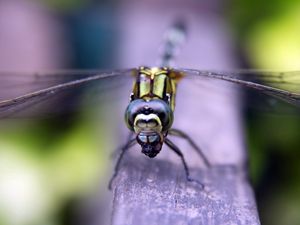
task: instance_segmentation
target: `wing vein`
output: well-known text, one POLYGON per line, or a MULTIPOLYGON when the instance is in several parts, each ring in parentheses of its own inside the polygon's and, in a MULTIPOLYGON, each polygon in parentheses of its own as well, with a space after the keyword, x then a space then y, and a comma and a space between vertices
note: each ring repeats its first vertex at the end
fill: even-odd
MULTIPOLYGON (((295 105, 300 106, 300 95, 299 93, 291 92, 279 88, 257 83, 251 81, 239 79, 235 77, 230 76, 230 74, 228 74, 220 72, 204 71, 188 69, 179 69, 176 71, 185 73, 188 75, 196 76, 200 76, 210 78, 227 81, 233 83, 253 89, 255 89, 261 91, 266 94, 273 96, 290 103, 295 105)), ((299 89, 300 91, 300 86, 299 89)))
POLYGON ((22 95, 11 99, 0 101, 0 114, 4 114, 3 113, 7 114, 8 111, 12 112, 15 108, 24 104, 32 102, 34 99, 43 98, 47 97, 52 95, 52 96, 61 91, 74 87, 78 86, 95 81, 111 77, 119 76, 125 73, 131 72, 133 70, 131 69, 128 69, 124 70, 115 71, 108 73, 104 73, 93 75, 83 78, 70 81, 39 90, 37 91, 22 95))

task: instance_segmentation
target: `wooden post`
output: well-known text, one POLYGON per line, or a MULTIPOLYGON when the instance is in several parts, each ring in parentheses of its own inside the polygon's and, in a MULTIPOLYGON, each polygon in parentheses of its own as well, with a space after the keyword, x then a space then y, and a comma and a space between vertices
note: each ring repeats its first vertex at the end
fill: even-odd
MULTIPOLYGON (((189 134, 202 149, 211 163, 213 168, 205 168, 202 160, 184 140, 170 137, 182 150, 190 168, 192 177, 199 180, 206 185, 203 191, 198 185, 186 181, 183 166, 179 158, 165 146, 157 157, 153 159, 148 158, 140 153, 139 145, 132 149, 125 157, 119 174, 114 183, 113 188, 111 221, 113 225, 201 224, 260 224, 253 192, 248 180, 246 163, 247 157, 244 141, 241 116, 239 112, 239 97, 231 91, 223 91, 232 88, 230 84, 218 81, 199 79, 198 81, 186 79, 179 83, 174 127, 182 130, 189 134)), ((121 14, 124 30, 122 56, 122 67, 146 65, 150 66, 154 64, 164 31, 178 16, 186 18, 188 26, 188 39, 176 61, 177 66, 189 68, 206 69, 229 69, 235 67, 231 49, 232 44, 221 17, 202 9, 202 5, 193 4, 187 1, 183 4, 174 1, 170 4, 156 2, 155 5, 146 5, 145 2, 127 1, 125 13, 121 14)))

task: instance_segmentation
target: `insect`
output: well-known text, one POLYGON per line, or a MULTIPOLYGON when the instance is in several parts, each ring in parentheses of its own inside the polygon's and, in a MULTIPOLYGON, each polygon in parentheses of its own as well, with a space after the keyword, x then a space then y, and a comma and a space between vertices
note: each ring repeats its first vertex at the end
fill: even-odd
POLYGON ((128 140, 128 141, 121 149, 121 153, 117 161, 114 174, 109 184, 110 189, 113 180, 117 175, 121 161, 125 152, 136 142, 141 146, 142 153, 151 158, 154 158, 161 150, 164 143, 180 157, 184 166, 187 180, 190 181, 194 181, 202 185, 198 181, 191 178, 190 176, 188 167, 183 154, 179 148, 167 137, 170 134, 181 137, 187 140, 196 151, 203 159, 206 166, 210 166, 209 162, 201 150, 188 135, 181 131, 176 129, 171 129, 173 122, 173 114, 175 107, 176 84, 184 76, 181 72, 172 70, 171 68, 165 67, 160 68, 156 67, 149 68, 145 67, 141 67, 135 71, 135 83, 130 98, 130 102, 125 112, 125 122, 130 130, 135 133, 136 137, 128 140))
POLYGON ((105 72, 90 72, 74 71, 60 73, 61 76, 75 76, 73 79, 56 85, 0 102, 0 117, 7 117, 35 103, 57 94, 65 90, 80 86, 85 84, 117 77, 123 77, 130 73, 134 78, 134 83, 128 106, 125 112, 125 121, 127 126, 135 136, 134 138, 130 135, 125 145, 121 148, 121 152, 115 167, 115 171, 108 187, 111 188, 113 180, 117 175, 120 168, 120 164, 125 153, 129 148, 138 143, 141 147, 142 153, 153 159, 161 150, 164 143, 180 157, 184 167, 186 177, 188 181, 194 181, 202 185, 201 183, 191 178, 187 164, 181 150, 168 138, 168 134, 180 137, 188 141, 203 160, 206 166, 210 167, 210 163, 201 150, 187 134, 180 130, 172 128, 176 92, 178 82, 186 77, 201 78, 208 78, 227 81, 245 87, 256 90, 265 94, 270 95, 295 105, 300 105, 300 94, 297 92, 291 92, 280 87, 280 84, 295 86, 300 91, 300 82, 299 84, 300 72, 277 73, 271 72, 247 70, 230 72, 206 71, 171 67, 170 63, 174 56, 185 34, 185 27, 180 21, 173 26, 167 37, 161 63, 159 67, 143 67, 105 72), (252 78, 261 77, 269 84, 262 84, 252 78), (86 75, 80 78, 74 75, 86 75), (287 78, 294 78, 292 82, 287 78))

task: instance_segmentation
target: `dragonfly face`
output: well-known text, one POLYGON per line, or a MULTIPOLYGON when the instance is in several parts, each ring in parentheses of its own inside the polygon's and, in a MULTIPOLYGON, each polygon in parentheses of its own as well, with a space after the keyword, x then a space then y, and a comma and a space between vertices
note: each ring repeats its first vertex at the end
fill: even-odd
POLYGON ((133 90, 131 97, 131 101, 126 109, 125 118, 126 123, 129 129, 135 132, 137 142, 142 146, 142 153, 152 158, 156 156, 160 151, 168 131, 171 127, 173 122, 173 115, 177 77, 177 76, 170 77, 171 70, 164 68, 150 68, 140 67, 135 75, 136 81, 135 79, 133 90))
POLYGON ((163 142, 168 130, 171 126, 173 122, 173 113, 169 105, 164 101, 160 99, 150 99, 146 100, 142 99, 137 99, 132 101, 131 101, 126 110, 125 116, 125 120, 128 127, 130 129, 136 133, 136 138, 137 142, 141 145, 142 149, 142 153, 152 158, 156 156, 160 152, 163 142))

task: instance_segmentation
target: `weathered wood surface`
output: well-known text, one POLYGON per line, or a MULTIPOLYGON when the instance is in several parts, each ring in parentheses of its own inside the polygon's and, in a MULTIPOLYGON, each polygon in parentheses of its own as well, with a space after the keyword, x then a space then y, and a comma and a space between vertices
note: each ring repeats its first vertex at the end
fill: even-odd
MULTIPOLYGON (((134 147, 124 158, 119 175, 116 179, 113 186, 111 222, 114 225, 189 224, 260 224, 253 192, 248 180, 246 164, 247 158, 243 135, 243 131, 238 107, 239 99, 233 92, 225 90, 231 86, 223 82, 205 81, 182 81, 179 85, 174 127, 181 129, 189 134, 203 150, 213 166, 209 169, 205 168, 201 159, 185 141, 170 137, 180 148, 184 153, 191 171, 192 177, 199 180, 205 184, 204 190, 197 185, 186 181, 182 164, 179 158, 165 146, 156 158, 150 159, 141 154, 138 146, 134 147), (221 92, 214 93, 220 86, 221 92)), ((123 53, 131 54, 123 62, 125 67, 143 65, 151 65, 156 56, 157 48, 161 41, 161 35, 165 29, 177 15, 187 15, 189 35, 188 40, 176 62, 182 67, 201 68, 226 69, 234 67, 230 47, 230 42, 222 24, 221 19, 209 14, 198 16, 197 9, 169 7, 167 12, 165 8, 146 8, 135 6, 123 16, 124 26, 127 30, 124 38, 123 53), (144 21, 139 21, 141 17, 144 21)), ((124 132, 124 141, 127 136, 124 132)), ((130 4, 126 6, 130 8, 130 4)))
POLYGON ((165 160, 157 160, 154 162, 147 160, 142 160, 131 157, 125 161, 122 171, 121 179, 118 180, 116 189, 114 191, 114 196, 112 220, 112 224, 258 224, 255 204, 252 196, 252 192, 243 173, 235 167, 225 166, 218 166, 205 173, 202 169, 193 169, 193 174, 198 174, 197 178, 205 182, 206 186, 204 191, 195 185, 186 182, 183 175, 181 166, 165 160))

